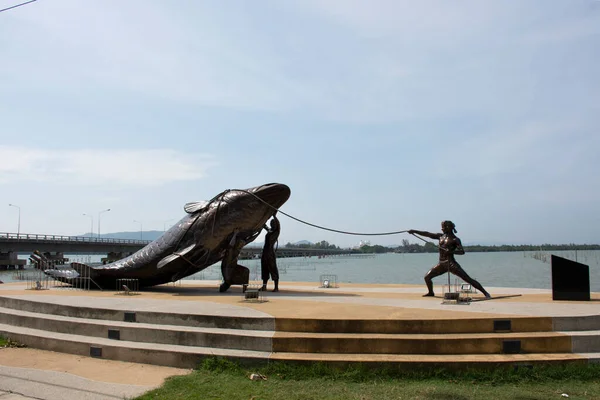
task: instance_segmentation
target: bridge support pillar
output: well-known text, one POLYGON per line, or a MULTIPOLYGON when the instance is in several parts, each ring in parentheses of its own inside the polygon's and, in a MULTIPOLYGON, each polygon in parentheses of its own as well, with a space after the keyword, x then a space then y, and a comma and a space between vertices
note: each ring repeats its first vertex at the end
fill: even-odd
POLYGON ((63 252, 55 252, 53 255, 52 252, 44 252, 43 255, 54 265, 62 265, 66 264, 69 260, 68 258, 65 258, 63 252))
POLYGON ((102 258, 101 259, 102 263, 105 264, 114 262, 124 258, 134 253, 130 252, 109 252, 106 257, 102 258))
POLYGON ((0 252, 0 270, 4 270, 23 269, 27 261, 18 259, 18 253, 10 251, 8 252, 0 252))

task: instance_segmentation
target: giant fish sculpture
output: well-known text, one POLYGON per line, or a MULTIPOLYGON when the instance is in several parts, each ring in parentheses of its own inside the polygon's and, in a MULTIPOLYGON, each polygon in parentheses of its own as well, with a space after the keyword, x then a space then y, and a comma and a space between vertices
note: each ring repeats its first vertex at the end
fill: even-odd
MULTIPOLYGON (((222 192, 209 201, 187 203, 184 207, 186 215, 160 237, 128 257, 106 265, 98 266, 89 266, 73 262, 70 269, 44 269, 45 273, 62 282, 74 285, 84 278, 89 276, 95 284, 103 288, 115 289, 117 279, 137 279, 140 287, 147 287, 176 281, 200 271, 222 260, 224 255, 236 261, 242 246, 233 246, 237 254, 231 255, 232 243, 250 243, 259 235, 265 224, 288 199, 291 193, 290 188, 283 184, 271 183, 243 190, 233 189, 222 192)), ((235 281, 235 277, 229 284, 240 284, 247 283, 247 272, 245 282, 235 281)), ((223 276, 226 283, 231 276, 223 276)), ((222 268, 224 275, 229 274, 222 268)))

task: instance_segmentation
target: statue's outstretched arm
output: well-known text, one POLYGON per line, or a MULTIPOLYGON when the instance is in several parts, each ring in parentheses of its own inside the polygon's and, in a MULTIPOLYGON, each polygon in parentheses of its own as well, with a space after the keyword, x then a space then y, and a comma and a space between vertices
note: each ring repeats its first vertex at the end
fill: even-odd
POLYGON ((425 231, 413 230, 409 230, 408 233, 411 234, 415 234, 433 239, 438 239, 443 235, 440 233, 433 233, 425 231))

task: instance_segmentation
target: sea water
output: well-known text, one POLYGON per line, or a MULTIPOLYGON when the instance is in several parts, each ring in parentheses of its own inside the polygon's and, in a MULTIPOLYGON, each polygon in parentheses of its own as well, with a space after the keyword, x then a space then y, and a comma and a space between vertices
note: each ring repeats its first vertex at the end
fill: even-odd
MULTIPOLYGON (((405 254, 400 253, 385 253, 387 254, 333 256, 320 258, 316 257, 277 258, 277 263, 281 282, 311 282, 320 283, 320 275, 336 275, 337 283, 424 284, 423 278, 426 272, 438 262, 438 255, 434 253, 405 254)), ((590 251, 517 252, 488 252, 470 253, 455 257, 465 271, 485 287, 514 287, 551 289, 551 274, 550 255, 552 254, 588 265, 590 270, 590 290, 596 292, 600 292, 600 251, 590 251)), ((185 279, 221 280, 220 264, 216 264, 185 279)), ((240 260, 239 263, 250 269, 250 280, 260 281, 260 259, 240 260)), ((102 256, 65 255, 72 261, 96 264, 102 256)), ((15 281, 16 271, 1 271, 0 280, 7 282, 15 281)), ((442 284, 448 281, 445 274, 433 280, 435 284, 442 284)))
MULTIPOLYGON (((388 253, 375 255, 356 255, 324 257, 282 258, 276 259, 280 275, 280 281, 312 282, 319 283, 321 275, 336 275, 337 283, 424 284, 425 273, 438 262, 438 254, 431 253, 408 254, 404 253, 388 253)), ((588 265, 590 269, 590 290, 600 292, 600 251, 555 251, 551 252, 490 252, 470 253, 455 257, 465 271, 485 287, 515 287, 551 289, 551 275, 550 254, 552 254, 588 265)), ((217 280, 221 279, 220 265, 216 264, 188 278, 217 280)), ((239 263, 250 268, 250 280, 260 280, 260 260, 240 260, 239 263)), ((445 274, 433 280, 435 284, 442 284, 448 280, 445 274)), ((452 275, 451 282, 456 279, 452 275)))

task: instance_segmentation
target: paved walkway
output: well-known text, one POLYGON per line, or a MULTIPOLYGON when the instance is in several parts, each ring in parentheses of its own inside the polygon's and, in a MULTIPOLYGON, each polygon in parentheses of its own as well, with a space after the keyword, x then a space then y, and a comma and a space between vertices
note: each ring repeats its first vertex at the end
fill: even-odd
POLYGON ((108 360, 27 348, 5 348, 0 350, 0 400, 15 399, 35 399, 112 400, 136 397, 163 384, 165 379, 170 376, 188 374, 190 370, 108 360))
POLYGON ((136 397, 163 384, 168 376, 189 374, 190 370, 101 359, 27 348, 6 348, 0 350, 0 400, 15 399, 36 399, 111 400, 136 397))
POLYGON ((136 397, 153 388, 152 386, 130 385, 94 381, 71 374, 39 369, 0 366, 1 390, 0 400, 11 399, 67 399, 90 400, 119 399, 136 397))

